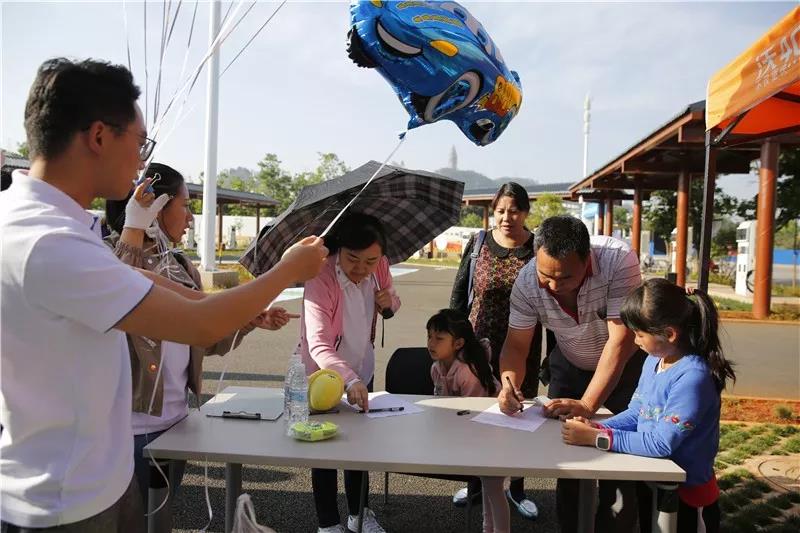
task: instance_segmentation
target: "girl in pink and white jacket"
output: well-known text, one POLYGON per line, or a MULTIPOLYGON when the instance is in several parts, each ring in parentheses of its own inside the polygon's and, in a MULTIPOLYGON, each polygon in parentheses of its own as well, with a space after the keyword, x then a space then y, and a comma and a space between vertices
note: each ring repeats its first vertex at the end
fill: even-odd
MULTIPOLYGON (((384 254, 386 239, 382 224, 374 217, 358 213, 351 213, 338 224, 332 238, 326 238, 326 245, 332 252, 319 275, 305 284, 301 326, 301 335, 298 351, 309 375, 321 368, 334 370, 341 375, 345 383, 348 401, 362 409, 368 409, 368 392, 372 390, 375 364, 374 341, 378 314, 388 317, 399 309, 400 301, 394 290, 388 261, 384 254)), ((319 525, 319 533, 341 533, 346 531, 340 522, 337 501, 337 471, 328 469, 312 469, 312 485, 319 525)), ((348 529, 356 530, 362 479, 367 479, 366 473, 345 471, 344 476, 349 512, 348 529)), ((385 532, 367 507, 364 517, 363 531, 375 533, 385 532)))
MULTIPOLYGON (((451 309, 442 309, 428 320, 426 327, 428 336, 427 347, 434 361, 430 371, 434 386, 434 396, 495 397, 500 388, 500 384, 494 376, 490 362, 491 358, 491 348, 488 339, 477 340, 471 324, 465 315, 451 309)), ((504 491, 505 478, 481 476, 483 508, 483 533, 508 533, 510 529, 510 516, 509 507, 504 491)))

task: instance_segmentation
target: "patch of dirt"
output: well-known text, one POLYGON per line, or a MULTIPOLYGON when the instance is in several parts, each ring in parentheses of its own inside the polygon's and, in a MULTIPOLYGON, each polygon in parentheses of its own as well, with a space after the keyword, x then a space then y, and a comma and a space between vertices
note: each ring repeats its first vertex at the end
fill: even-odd
POLYGON ((728 421, 755 422, 762 423, 793 424, 800 425, 800 401, 789 401, 727 397, 723 397, 721 419, 728 421), (784 419, 779 412, 780 407, 785 407, 792 412, 789 417, 784 419))

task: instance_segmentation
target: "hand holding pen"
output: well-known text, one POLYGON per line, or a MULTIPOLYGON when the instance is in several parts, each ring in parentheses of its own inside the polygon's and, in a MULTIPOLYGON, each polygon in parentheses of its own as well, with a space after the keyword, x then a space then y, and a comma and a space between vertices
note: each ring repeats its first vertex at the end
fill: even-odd
POLYGON ((523 403, 522 405, 523 396, 521 392, 517 390, 508 376, 505 376, 505 380, 508 386, 502 388, 498 397, 498 402, 501 410, 504 414, 511 415, 524 410, 523 403))

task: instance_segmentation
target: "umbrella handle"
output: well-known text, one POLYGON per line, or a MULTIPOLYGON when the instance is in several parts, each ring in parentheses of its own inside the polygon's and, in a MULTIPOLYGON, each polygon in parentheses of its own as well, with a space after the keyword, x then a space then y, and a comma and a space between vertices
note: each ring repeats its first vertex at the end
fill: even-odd
MULTIPOLYGON (((388 307, 381 310, 381 316, 385 319, 391 319, 394 315, 394 311, 388 307)), ((375 286, 380 292, 381 287, 378 281, 377 277, 373 272, 372 276, 375 286)))

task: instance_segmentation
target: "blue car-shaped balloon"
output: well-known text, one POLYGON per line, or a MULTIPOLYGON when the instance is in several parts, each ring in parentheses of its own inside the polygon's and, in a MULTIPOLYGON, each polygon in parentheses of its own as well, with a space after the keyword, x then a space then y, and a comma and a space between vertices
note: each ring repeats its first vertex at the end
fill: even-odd
POLYGON ((348 35, 348 55, 358 66, 377 69, 391 84, 410 116, 408 127, 413 128, 443 119, 453 121, 469 139, 479 146, 488 145, 497 139, 521 107, 522 91, 518 74, 508 69, 498 49, 481 24, 464 8, 455 2, 403 1, 385 1, 373 0, 351 2, 351 29, 348 35))

